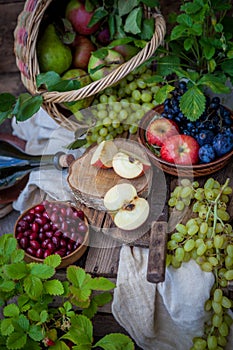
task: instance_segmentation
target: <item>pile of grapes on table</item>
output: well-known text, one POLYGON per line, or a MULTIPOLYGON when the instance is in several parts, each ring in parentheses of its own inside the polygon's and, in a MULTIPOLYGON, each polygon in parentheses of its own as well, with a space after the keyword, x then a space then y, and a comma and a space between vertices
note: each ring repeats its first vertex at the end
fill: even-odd
POLYGON ((180 110, 179 103, 182 96, 187 90, 187 86, 185 82, 180 82, 177 88, 174 89, 171 93, 171 97, 165 100, 164 105, 164 111, 161 116, 173 121, 177 124, 180 132, 180 134, 188 135, 194 138, 198 143, 200 147, 198 153, 199 159, 199 163, 209 163, 221 157, 233 149, 233 119, 230 110, 221 104, 218 96, 211 98, 207 96, 206 99, 206 107, 204 112, 198 120, 194 121, 190 121, 180 110))

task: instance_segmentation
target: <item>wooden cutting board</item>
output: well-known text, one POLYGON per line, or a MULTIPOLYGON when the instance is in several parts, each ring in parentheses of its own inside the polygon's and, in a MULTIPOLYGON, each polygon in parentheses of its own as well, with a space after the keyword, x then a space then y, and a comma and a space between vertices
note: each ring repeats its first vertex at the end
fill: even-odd
MULTIPOLYGON (((83 156, 74 161, 69 168, 68 183, 76 199, 83 204, 96 210, 105 211, 105 207, 103 201, 105 195, 108 190, 115 185, 124 182, 129 182, 135 187, 139 196, 144 197, 148 197, 150 190, 152 179, 152 168, 150 168, 141 176, 132 180, 125 179, 116 174, 112 168, 104 169, 96 167, 91 165, 91 160, 92 156, 95 151, 97 146, 94 146, 86 151, 83 156)), ((124 139, 116 139, 114 142, 119 149, 127 151, 139 156, 145 159, 149 162, 148 156, 141 146, 137 142, 124 139)))
MULTIPOLYGON (((113 169, 99 169, 90 165, 91 158, 97 146, 94 146, 86 151, 84 155, 73 162, 69 169, 68 182, 73 193, 78 206, 82 209, 88 218, 88 220, 95 232, 101 232, 117 240, 120 244, 125 243, 136 244, 142 246, 148 246, 151 226, 152 222, 160 216, 165 204, 167 186, 164 174, 161 170, 152 166, 143 176, 131 180, 123 179, 116 174, 113 169), (133 184, 137 190, 139 196, 142 196, 148 199, 150 207, 150 214, 148 220, 142 226, 135 230, 131 231, 121 230, 114 225, 112 218, 107 212, 103 204, 103 199, 106 192, 113 186, 120 182, 129 182, 133 184)), ((118 148, 125 149, 148 160, 147 154, 139 143, 125 139, 114 140, 118 148)))
MULTIPOLYGON (((108 169, 102 169, 91 165, 91 158, 97 146, 95 146, 90 148, 79 158, 74 161, 69 168, 68 183, 73 193, 77 203, 82 209, 87 216, 90 224, 91 224, 94 231, 100 231, 116 239, 120 242, 132 242, 143 236, 150 229, 150 225, 146 222, 143 226, 132 232, 121 230, 114 225, 112 218, 107 212, 103 202, 104 197, 107 191, 116 184, 124 182, 129 182, 136 188, 137 192, 140 197, 148 198, 151 190, 153 173, 153 167, 149 168, 142 176, 131 180, 122 178, 116 174, 112 168, 108 169)), ((131 140, 123 139, 117 139, 113 141, 119 149, 128 151, 145 159, 149 162, 147 154, 139 143, 131 140)))

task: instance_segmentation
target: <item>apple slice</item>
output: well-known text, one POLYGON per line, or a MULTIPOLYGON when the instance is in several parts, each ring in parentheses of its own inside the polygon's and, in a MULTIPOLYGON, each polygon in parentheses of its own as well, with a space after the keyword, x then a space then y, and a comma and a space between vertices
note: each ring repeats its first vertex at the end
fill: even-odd
POLYGON ((118 151, 118 149, 112 140, 107 140, 109 141, 104 140, 98 145, 92 156, 91 161, 91 165, 101 168, 111 168, 112 166, 112 160, 114 156, 118 151))
POLYGON ((121 229, 126 230, 132 230, 136 229, 142 225, 147 219, 149 215, 149 210, 150 210, 148 201, 146 199, 138 197, 137 192, 134 186, 128 183, 124 183, 113 186, 107 193, 104 198, 104 204, 107 210, 111 211, 115 225, 121 229))
POLYGON ((144 174, 144 173, 151 165, 148 161, 143 159, 138 156, 133 154, 126 151, 120 151, 115 154, 112 161, 112 165, 114 170, 119 176, 123 178, 130 179, 136 178, 144 174))
POLYGON ((104 204, 106 208, 110 211, 116 211, 120 208, 125 204, 129 203, 133 198, 137 197, 137 192, 134 186, 128 183, 122 183, 114 186, 107 191, 104 197, 104 204))

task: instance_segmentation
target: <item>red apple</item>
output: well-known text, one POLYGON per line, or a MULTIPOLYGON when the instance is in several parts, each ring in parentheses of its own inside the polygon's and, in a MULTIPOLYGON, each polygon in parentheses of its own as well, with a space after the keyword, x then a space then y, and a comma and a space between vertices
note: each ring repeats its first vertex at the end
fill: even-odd
POLYGON ((182 165, 186 165, 197 164, 199 160, 198 152, 200 147, 197 141, 192 137, 188 135, 175 135, 165 140, 160 150, 161 158, 166 161, 175 164, 182 165))
POLYGON ((146 138, 149 144, 154 145, 162 146, 165 140, 179 133, 179 129, 177 124, 173 121, 165 118, 160 118, 153 120, 148 126, 146 132, 146 138))
POLYGON ((66 17, 71 23, 76 32, 77 32, 84 35, 90 35, 96 32, 100 26, 100 22, 97 23, 90 27, 88 25, 93 16, 94 12, 88 12, 85 7, 85 5, 82 1, 78 0, 70 0, 66 8, 66 17))
POLYGON ((73 66, 76 68, 80 68, 86 70, 87 70, 89 60, 92 52, 95 51, 96 47, 95 46, 89 38, 83 35, 77 35, 72 45, 74 47, 73 56, 73 66))
POLYGON ((95 81, 100 79, 107 75, 113 70, 117 68, 118 66, 124 62, 124 59, 122 55, 114 50, 108 49, 107 54, 104 58, 99 58, 94 54, 96 53, 92 53, 88 64, 88 73, 89 73, 92 80, 95 81), (101 67, 98 70, 97 67, 101 67), (94 69, 96 68, 97 70, 94 69))
POLYGON ((137 54, 140 50, 140 49, 135 46, 128 44, 122 44, 120 45, 114 46, 113 49, 114 50, 118 52, 123 56, 126 61, 128 60, 137 54))

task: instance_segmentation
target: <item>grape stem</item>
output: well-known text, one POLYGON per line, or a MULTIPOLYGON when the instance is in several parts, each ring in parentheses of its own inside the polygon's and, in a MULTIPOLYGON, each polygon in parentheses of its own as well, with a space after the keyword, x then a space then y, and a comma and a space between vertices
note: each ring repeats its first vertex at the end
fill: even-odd
POLYGON ((218 218, 217 212, 218 206, 218 202, 224 190, 228 185, 230 180, 230 178, 227 178, 227 179, 221 189, 221 190, 218 195, 214 201, 214 220, 213 224, 212 237, 216 236, 215 235, 216 226, 218 218))

